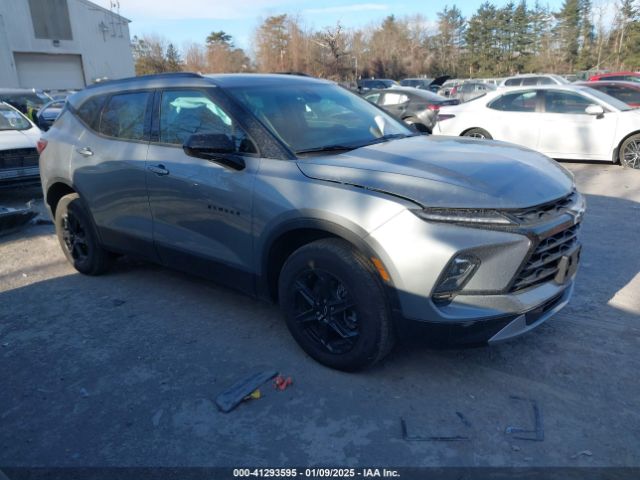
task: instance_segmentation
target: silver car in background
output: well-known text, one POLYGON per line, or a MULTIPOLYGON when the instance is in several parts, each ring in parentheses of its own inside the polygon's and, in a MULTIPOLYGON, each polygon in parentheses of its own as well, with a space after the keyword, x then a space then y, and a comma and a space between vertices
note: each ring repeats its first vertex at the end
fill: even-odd
POLYGON ((43 190, 65 255, 78 271, 92 276, 106 271, 115 253, 128 254, 206 277, 280 304, 291 334, 308 354, 327 366, 350 371, 370 366, 388 353, 398 335, 420 329, 444 332, 449 340, 474 344, 506 340, 533 329, 567 304, 571 295, 580 252, 578 233, 585 205, 569 173, 553 161, 533 151, 505 143, 417 135, 381 109, 331 82, 288 75, 202 75, 181 73, 105 82, 70 97, 61 115, 43 137, 40 161, 43 190))

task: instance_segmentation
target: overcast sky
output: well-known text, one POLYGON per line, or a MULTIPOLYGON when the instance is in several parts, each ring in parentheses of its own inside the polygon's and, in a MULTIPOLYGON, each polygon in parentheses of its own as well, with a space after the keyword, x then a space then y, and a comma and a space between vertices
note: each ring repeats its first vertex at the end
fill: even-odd
MULTIPOLYGON (((432 23, 436 18, 436 13, 444 7, 445 3, 437 1, 414 0, 388 1, 364 0, 208 0, 120 0, 120 13, 131 20, 130 31, 132 36, 153 33, 165 36, 180 48, 188 41, 202 42, 211 31, 223 30, 232 35, 237 46, 250 50, 252 33, 261 20, 269 16, 283 13, 300 15, 308 26, 318 28, 334 24, 339 20, 344 27, 357 27, 369 24, 391 14, 402 16, 419 13, 432 23)), ((472 14, 484 0, 459 0, 448 4, 458 6, 464 15, 472 14)), ((552 9, 561 4, 561 0, 547 0, 552 9)), ((104 7, 109 8, 109 0, 93 0, 104 7)), ((508 0, 494 0, 493 3, 498 6, 506 4, 508 0)), ((534 0, 530 0, 528 4, 533 5, 534 0)))

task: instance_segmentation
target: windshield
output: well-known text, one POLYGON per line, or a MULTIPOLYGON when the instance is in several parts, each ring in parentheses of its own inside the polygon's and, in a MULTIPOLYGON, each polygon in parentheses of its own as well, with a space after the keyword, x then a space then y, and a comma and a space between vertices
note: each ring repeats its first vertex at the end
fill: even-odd
POLYGON ((331 150, 346 150, 356 148, 388 139, 415 135, 410 129, 364 99, 336 85, 330 84, 307 84, 294 85, 237 87, 229 89, 230 93, 261 120, 268 129, 298 154, 314 151, 331 150))
POLYGON ((18 112, 4 105, 0 105, 0 131, 11 130, 23 130, 30 129, 31 125, 29 121, 23 116, 18 112))
POLYGON ((37 110, 51 99, 45 95, 34 93, 22 93, 18 94, 10 94, 0 95, 0 100, 4 101, 13 105, 20 109, 32 108, 37 110))
POLYGON ((561 84, 570 84, 571 82, 565 78, 557 75, 553 75, 555 76, 551 76, 555 79, 561 84))
POLYGON ((618 99, 598 90, 592 88, 588 88, 588 93, 593 96, 615 108, 619 110, 625 111, 633 109, 627 104, 618 99))

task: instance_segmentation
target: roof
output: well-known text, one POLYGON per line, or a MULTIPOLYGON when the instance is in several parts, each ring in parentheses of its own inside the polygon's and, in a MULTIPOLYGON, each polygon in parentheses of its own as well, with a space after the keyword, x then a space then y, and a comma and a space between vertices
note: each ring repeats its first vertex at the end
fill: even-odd
POLYGON ((37 90, 32 89, 28 88, 0 88, 0 93, 3 94, 12 94, 37 93, 37 90))
POLYGON ((504 79, 521 78, 542 77, 559 77, 561 76, 557 74, 539 73, 528 73, 526 74, 519 74, 507 77, 503 77, 504 79))
POLYGON ((222 87, 238 87, 287 85, 304 84, 333 84, 334 82, 313 77, 296 75, 287 73, 279 74, 256 74, 247 73, 243 74, 208 74, 203 76, 211 80, 216 85, 222 87))
POLYGON ((130 89, 149 89, 173 87, 177 86, 184 87, 220 87, 224 88, 237 87, 293 85, 300 84, 331 84, 335 82, 310 77, 285 74, 218 74, 204 75, 192 72, 177 72, 175 73, 166 73, 123 78, 96 83, 69 97, 71 105, 76 105, 86 98, 99 93, 110 93, 130 89))
POLYGON ((640 72, 626 71, 622 71, 618 72, 611 72, 596 74, 592 75, 591 78, 598 77, 620 76, 640 76, 640 72))
POLYGON ((131 23, 131 20, 113 11, 99 5, 88 0, 76 0, 88 6, 89 8, 104 11, 102 12, 108 13, 120 18, 128 23, 131 23))
POLYGON ((618 86, 628 87, 633 89, 640 90, 640 83, 633 81, 610 80, 602 79, 604 80, 586 81, 576 82, 572 85, 578 85, 588 87, 601 85, 618 86))
POLYGON ((374 89, 366 91, 362 95, 364 96, 377 93, 385 93, 404 92, 408 94, 431 100, 446 100, 446 98, 436 94, 428 90, 422 89, 418 89, 414 87, 406 86, 397 86, 395 85, 391 87, 386 89, 374 89))

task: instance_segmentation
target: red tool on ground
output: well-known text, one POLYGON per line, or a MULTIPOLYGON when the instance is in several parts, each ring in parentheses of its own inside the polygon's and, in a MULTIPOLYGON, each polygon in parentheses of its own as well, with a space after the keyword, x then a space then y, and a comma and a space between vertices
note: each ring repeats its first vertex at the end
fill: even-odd
POLYGON ((274 385, 277 390, 283 391, 288 387, 293 384, 291 377, 286 378, 280 375, 278 375, 274 380, 274 385))

